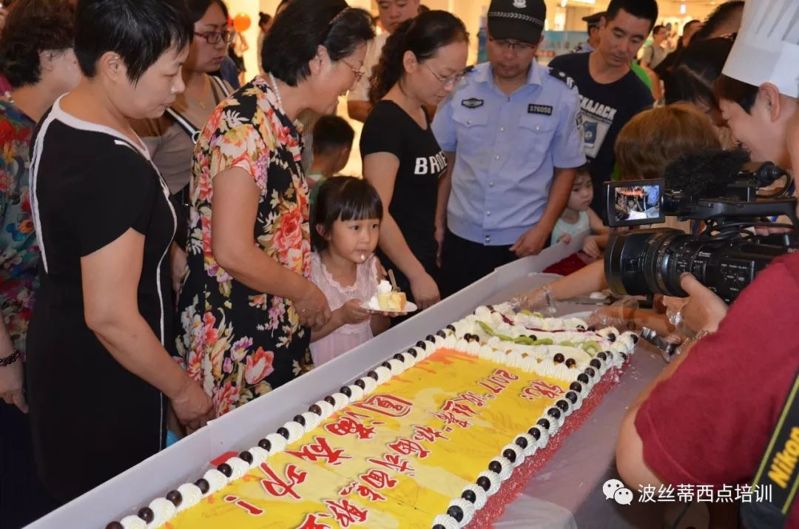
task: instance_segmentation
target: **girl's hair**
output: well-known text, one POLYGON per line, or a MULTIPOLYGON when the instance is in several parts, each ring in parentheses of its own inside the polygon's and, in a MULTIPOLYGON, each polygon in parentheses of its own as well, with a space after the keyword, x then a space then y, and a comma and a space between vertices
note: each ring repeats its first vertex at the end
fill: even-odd
POLYGON ((269 72, 290 86, 295 86, 310 74, 309 63, 317 54, 319 45, 325 47, 332 62, 338 61, 349 56, 361 45, 374 38, 374 31, 369 13, 361 9, 349 8, 344 0, 292 0, 279 12, 264 40, 262 50, 262 66, 265 72, 269 72))
POLYGON ((702 27, 692 38, 692 42, 708 39, 721 27, 725 24, 744 7, 744 0, 731 0, 717 6, 705 20, 702 27))
POLYGON ((10 9, 4 29, 0 34, 0 69, 13 87, 37 84, 41 79, 40 52, 63 50, 74 47, 75 12, 67 0, 18 0, 10 9))
POLYGON ((455 42, 468 42, 469 36, 464 24, 459 18, 445 11, 431 10, 401 24, 388 38, 383 48, 379 62, 374 68, 370 83, 369 97, 373 104, 382 99, 395 84, 399 82, 404 73, 403 57, 406 51, 412 51, 420 63, 433 57, 440 48, 455 42))
POLYGON ((184 0, 80 0, 77 5, 75 51, 82 73, 90 79, 96 75, 96 63, 106 52, 115 52, 120 56, 127 69, 127 78, 135 83, 164 53, 173 48, 181 50, 190 44, 193 37, 193 25, 184 0))
POLYGON ((638 114, 625 125, 620 132, 615 147, 615 152, 622 180, 639 179, 653 179, 663 177, 665 169, 669 163, 685 155, 721 148, 720 140, 708 117, 691 104, 673 104, 668 106, 651 109, 638 114))
POLYGON ((229 19, 229 11, 223 0, 187 0, 187 5, 192 22, 195 23, 203 17, 211 5, 215 4, 219 6, 223 13, 225 19, 229 19))
POLYGON ((590 167, 587 163, 575 169, 576 174, 575 175, 575 182, 578 177, 582 177, 587 176, 591 181, 590 167))
POLYGON ((687 102, 705 106, 710 109, 717 109, 717 102, 714 92, 714 84, 721 74, 724 65, 734 42, 734 38, 720 37, 696 42, 687 47, 681 55, 679 61, 667 79, 666 94, 666 103, 687 102))
POLYGON ((717 100, 725 99, 737 103, 749 114, 755 102, 759 91, 759 87, 730 77, 722 74, 716 81, 714 87, 714 94, 717 100))
POLYGON ((259 27, 264 25, 264 24, 268 23, 272 20, 272 16, 270 14, 262 12, 259 12, 259 21, 258 23, 259 27))
POLYGON ((383 207, 381 199, 374 187, 365 180, 347 176, 337 176, 326 180, 321 186, 318 193, 311 223, 311 234, 313 246, 316 251, 324 250, 329 245, 324 236, 319 233, 317 227, 321 225, 324 234, 331 233, 334 223, 338 220, 345 221, 371 219, 375 218, 381 220, 383 216, 383 207))

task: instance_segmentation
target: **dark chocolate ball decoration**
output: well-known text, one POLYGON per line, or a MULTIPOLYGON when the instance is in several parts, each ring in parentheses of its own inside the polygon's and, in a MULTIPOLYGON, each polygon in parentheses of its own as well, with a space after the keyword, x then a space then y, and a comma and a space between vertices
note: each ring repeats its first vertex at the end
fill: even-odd
POLYGON ((562 353, 558 353, 554 355, 553 359, 554 363, 559 364, 564 362, 565 360, 565 358, 563 354, 562 353))
POLYGON ((541 433, 538 427, 533 427, 528 430, 528 434, 536 440, 539 440, 541 436, 541 433))
POLYGON ((410 349, 407 351, 413 358, 417 358, 418 356, 418 354, 416 350, 414 349, 410 349))
POLYGON ((500 473, 502 469, 502 466, 500 462, 496 460, 492 460, 489 464, 488 469, 496 473, 500 473))
POLYGON ((446 329, 451 331, 454 332, 455 332, 456 328, 451 324, 450 324, 446 326, 446 329))
POLYGON ((271 448, 271 443, 268 439, 264 438, 263 438, 259 440, 258 445, 258 446, 264 450, 269 451, 271 448))
POLYGON ((561 411, 557 407, 553 407, 548 409, 547 414, 551 417, 556 420, 560 418, 561 416, 561 411))
POLYGON ((526 449, 528 445, 528 443, 527 439, 521 436, 520 436, 516 438, 515 443, 518 446, 522 449, 526 449))
POLYGON ((586 327, 582 325, 577 325, 576 328, 578 331, 582 332, 586 331, 586 327))
POLYGON ((462 508, 456 505, 448 507, 447 514, 459 522, 463 520, 463 513, 462 508))
POLYGON ((314 404, 309 407, 309 412, 316 414, 321 416, 322 412, 322 410, 320 406, 316 404, 314 404))
POLYGON ((607 360, 607 354, 604 352, 599 352, 597 355, 597 356, 600 360, 605 361, 607 360))
POLYGON ((443 525, 439 524, 435 524, 433 527, 433 529, 445 529, 445 527, 443 525))
POLYGON ((298 423, 302 426, 305 426, 306 424, 305 418, 301 415, 296 415, 293 419, 293 421, 298 423))
POLYGON ((150 507, 143 507, 137 513, 139 518, 140 518, 148 524, 152 522, 154 518, 154 513, 150 507))
POLYGON ((584 373, 581 373, 577 378, 578 381, 583 384, 588 384, 590 380, 589 381, 589 377, 584 373))
POLYGON ((391 365, 389 361, 386 361, 382 363, 381 366, 386 368, 387 369, 391 369, 392 366, 391 365))
POLYGON ((351 397, 352 395, 352 389, 347 386, 343 386, 340 390, 341 393, 348 397, 351 397))
POLYGON ((446 338, 446 334, 445 330, 441 329, 436 332, 436 336, 438 336, 442 338, 446 338))
POLYGON ((229 464, 225 463, 221 463, 217 468, 217 470, 227 477, 230 478, 232 475, 232 469, 229 464))
POLYGON ((569 387, 570 389, 576 392, 580 392, 582 389, 582 385, 578 382, 572 382, 569 387))
POLYGON ((375 370, 372 370, 367 373, 367 376, 377 381, 379 377, 375 370))
POLYGON ((537 425, 541 426, 544 430, 549 430, 550 426, 550 424, 549 420, 545 418, 542 418, 537 421, 537 425))
POLYGON ((429 342, 434 342, 436 337, 431 334, 428 334, 425 339, 429 342))
POLYGON ((626 353, 622 352, 620 352, 620 353, 622 360, 622 361, 626 361, 628 359, 628 355, 626 353))
POLYGON ((252 464, 253 460, 253 458, 252 454, 248 451, 242 451, 239 455, 238 457, 244 461, 249 464, 252 464))
POLYGON ((332 405, 335 406, 335 399, 331 396, 326 396, 324 399, 325 402, 327 402, 332 405))
POLYGON ((285 427, 281 427, 277 430, 277 434, 282 435, 280 436, 284 437, 287 441, 290 435, 288 429, 285 427))
POLYGON ((576 360, 572 358, 568 358, 565 362, 565 366, 568 368, 572 368, 576 367, 576 360))
POLYGON ((491 483, 490 479, 486 476, 481 476, 476 481, 477 485, 484 489, 486 491, 488 491, 491 487, 491 483))
POLYGON ((116 521, 113 521, 108 524, 107 525, 105 529, 124 529, 124 528, 121 523, 116 521))
POLYGON ((195 484, 200 490, 202 494, 205 494, 209 492, 210 486, 206 479, 202 478, 199 478, 195 483, 195 484))
POLYGON ((557 401, 556 405, 561 411, 565 412, 569 409, 569 404, 566 400, 562 399, 558 401, 557 401))
POLYGON ((397 360, 402 361, 404 360, 404 357, 402 353, 398 353, 394 355, 393 358, 397 360))
POLYGON ((600 369, 601 367, 601 363, 599 359, 595 358, 589 362, 589 365, 597 369, 600 369))
POLYGON ((471 503, 475 503, 477 498, 475 492, 471 490, 466 490, 462 493, 461 498, 471 503))
POLYGON ((608 333, 607 338, 611 343, 616 341, 617 337, 615 333, 608 333))
POLYGON ((591 367, 586 367, 586 369, 584 371, 585 374, 590 377, 593 378, 596 374, 595 370, 591 367))
POLYGON ((172 490, 166 495, 166 499, 172 503, 177 508, 182 502, 182 494, 176 490, 172 490))
POLYGON ((595 332, 597 330, 596 326, 592 325, 590 326, 588 326, 587 329, 588 331, 595 332))
POLYGON ((427 345, 425 341, 424 341, 421 340, 416 343, 416 347, 426 350, 427 345))
POLYGON ((576 403, 578 399, 578 395, 576 391, 571 390, 566 393, 565 398, 571 402, 572 404, 576 403))
POLYGON ((363 379, 359 379, 355 381, 354 384, 362 389, 365 389, 365 385, 366 385, 363 379))
POLYGON ((503 451, 503 456, 508 459, 511 463, 515 462, 516 458, 516 453, 513 449, 508 448, 503 451))
POLYGON ((639 337, 637 334, 633 334, 632 333, 631 338, 634 344, 637 344, 639 341, 639 337))

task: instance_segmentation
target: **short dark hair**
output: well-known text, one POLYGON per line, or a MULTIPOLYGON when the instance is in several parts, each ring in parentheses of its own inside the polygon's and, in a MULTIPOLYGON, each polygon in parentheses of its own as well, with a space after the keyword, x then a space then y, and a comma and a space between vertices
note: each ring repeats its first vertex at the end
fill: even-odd
POLYGON ((219 6, 222 11, 225 18, 229 19, 229 12, 227 7, 223 0, 187 0, 187 6, 192 23, 196 23, 203 17, 210 7, 211 5, 215 4, 219 6))
POLYGON ((659 15, 658 6, 656 0, 611 0, 604 16, 607 22, 614 20, 620 11, 622 10, 637 18, 645 19, 650 21, 650 30, 654 27, 659 15))
POLYGON ((733 78, 722 74, 716 81, 714 87, 714 93, 717 100, 723 99, 734 102, 741 106, 741 108, 749 114, 756 101, 759 90, 759 87, 733 78))
POLYGON ((347 147, 351 148, 354 138, 354 131, 348 122, 339 116, 331 115, 323 115, 317 121, 313 129, 313 150, 314 154, 323 154, 329 152, 333 149, 347 147))
POLYGON ((317 53, 317 48, 321 45, 326 49, 332 61, 338 61, 351 55, 358 46, 374 38, 374 30, 369 13, 361 9, 349 8, 344 0, 291 0, 276 17, 270 30, 264 39, 262 51, 262 69, 291 86, 295 86, 310 74, 308 64, 317 53))
POLYGON ((313 246, 316 251, 324 250, 327 246, 327 241, 318 231, 317 227, 321 225, 324 233, 330 233, 335 221, 361 220, 374 218, 382 220, 383 216, 383 205, 379 195, 374 187, 367 180, 346 176, 338 176, 327 179, 320 185, 313 214, 311 229, 311 234, 313 246))
POLYGON ((659 25, 655 25, 652 31, 653 34, 657 34, 659 31, 667 29, 665 25, 661 24, 657 24, 659 25))
POLYGON ((705 20, 701 29, 693 37, 693 42, 710 38, 713 34, 739 11, 743 10, 744 4, 744 0, 731 0, 719 5, 712 11, 705 20))
POLYGON ((464 24, 459 18, 446 11, 438 10, 431 10, 401 24, 388 38, 383 48, 379 62, 374 68, 370 83, 369 97, 373 104, 384 97, 391 87, 399 81, 404 73, 403 57, 406 51, 412 51, 418 61, 422 62, 434 56, 438 49, 454 42, 468 42, 469 36, 464 24))
POLYGON ((193 36, 193 23, 183 0, 80 0, 77 9, 75 51, 81 70, 85 76, 91 78, 96 75, 96 63, 104 53, 113 52, 119 54, 126 67, 129 80, 135 82, 168 50, 174 48, 181 50, 190 44, 193 36))
POLYGON ((40 52, 51 50, 65 50, 74 46, 74 10, 67 0, 18 0, 8 12, 5 26, 0 36, 0 70, 13 87, 36 84, 41 80, 40 52))
POLYGON ((704 105, 713 110, 717 109, 717 100, 714 94, 714 84, 721 74, 724 65, 731 50, 734 41, 730 38, 715 38, 693 43, 684 49, 670 75, 664 79, 666 90, 666 103, 671 104, 680 101, 704 105))

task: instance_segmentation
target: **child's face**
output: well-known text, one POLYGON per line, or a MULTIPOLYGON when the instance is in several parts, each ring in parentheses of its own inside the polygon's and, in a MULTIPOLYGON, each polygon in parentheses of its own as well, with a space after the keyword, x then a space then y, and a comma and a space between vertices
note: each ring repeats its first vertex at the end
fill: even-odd
POLYGON ((330 251, 354 263, 362 263, 374 252, 378 244, 380 221, 375 219, 349 220, 335 220, 331 232, 325 237, 328 242, 330 251))
POLYGON ((574 182, 567 206, 570 209, 577 211, 583 211, 588 210, 593 199, 593 188, 592 181, 589 175, 583 174, 578 174, 574 182))

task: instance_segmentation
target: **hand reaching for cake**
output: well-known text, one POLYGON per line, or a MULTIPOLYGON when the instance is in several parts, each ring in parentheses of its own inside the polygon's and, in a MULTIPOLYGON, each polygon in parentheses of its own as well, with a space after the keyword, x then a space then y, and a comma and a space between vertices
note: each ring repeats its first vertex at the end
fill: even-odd
POLYGON ((435 281, 428 273, 424 272, 418 276, 409 278, 410 280, 411 291, 414 299, 421 309, 426 309, 441 300, 439 289, 435 281))
POLYGON ((173 409, 180 423, 184 425, 189 432, 196 430, 205 425, 207 421, 214 418, 213 405, 211 400, 199 384, 186 376, 186 382, 176 396, 171 401, 173 409))

